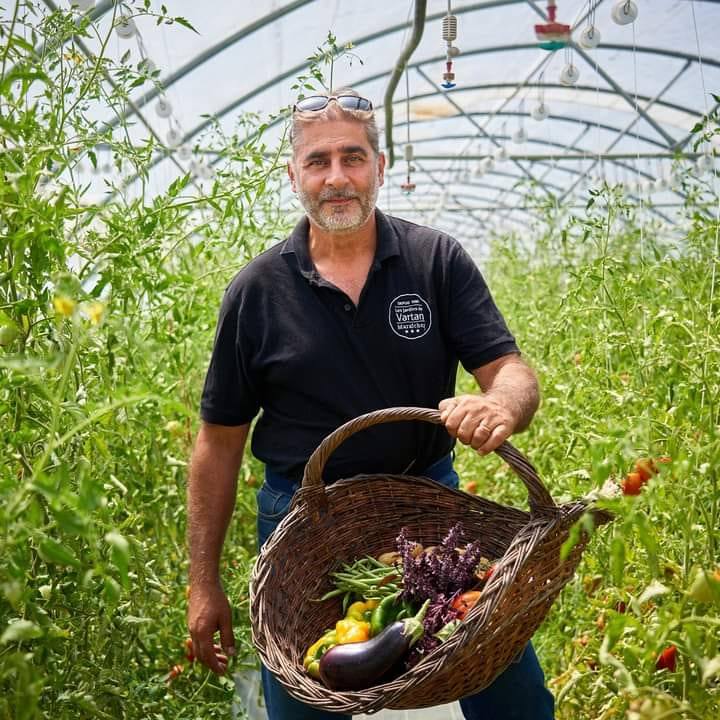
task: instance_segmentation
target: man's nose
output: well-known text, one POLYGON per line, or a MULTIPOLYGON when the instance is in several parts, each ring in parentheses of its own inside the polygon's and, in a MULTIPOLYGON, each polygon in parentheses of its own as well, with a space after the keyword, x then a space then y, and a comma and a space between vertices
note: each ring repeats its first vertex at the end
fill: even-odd
POLYGON ((342 161, 340 158, 331 160, 325 180, 325 184, 338 189, 343 188, 348 184, 348 178, 342 161))

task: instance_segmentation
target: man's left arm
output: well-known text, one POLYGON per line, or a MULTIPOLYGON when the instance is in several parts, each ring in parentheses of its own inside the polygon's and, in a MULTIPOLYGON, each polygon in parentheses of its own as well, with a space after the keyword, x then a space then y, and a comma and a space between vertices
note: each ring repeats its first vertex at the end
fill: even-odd
POLYGON ((442 420, 449 433, 463 443, 471 446, 481 454, 486 454, 494 450, 511 435, 528 427, 539 405, 539 385, 534 371, 515 352, 501 357, 474 370, 473 374, 483 392, 477 395, 462 395, 442 400, 439 405, 442 420))

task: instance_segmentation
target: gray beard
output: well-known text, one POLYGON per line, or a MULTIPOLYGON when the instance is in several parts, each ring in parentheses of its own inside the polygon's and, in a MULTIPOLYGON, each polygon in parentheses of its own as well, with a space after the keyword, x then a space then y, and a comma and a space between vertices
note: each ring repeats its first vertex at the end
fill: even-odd
POLYGON ((365 224, 374 210, 379 192, 379 183, 376 175, 374 175, 374 181, 366 194, 336 193, 321 193, 316 200, 311 198, 302 188, 298 187, 297 195, 307 215, 314 223, 327 232, 340 233, 350 233, 356 231, 365 224), (357 199, 360 206, 358 210, 350 214, 323 214, 323 201, 331 198, 350 197, 357 199))

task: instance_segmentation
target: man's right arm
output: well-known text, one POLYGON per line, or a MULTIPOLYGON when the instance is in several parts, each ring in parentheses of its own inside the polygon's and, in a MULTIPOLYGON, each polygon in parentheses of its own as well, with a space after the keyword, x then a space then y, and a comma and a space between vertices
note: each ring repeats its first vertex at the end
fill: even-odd
POLYGON ((224 656, 215 652, 213 642, 214 634, 219 630, 222 649, 229 654, 234 654, 234 641, 229 603, 222 587, 219 566, 225 534, 231 518, 236 498, 237 478, 250 425, 226 426, 203 423, 197 437, 191 460, 187 494, 188 524, 188 538, 190 557, 190 592, 188 612, 188 623, 193 643, 194 653, 198 659, 216 673, 224 673, 227 662, 224 656))

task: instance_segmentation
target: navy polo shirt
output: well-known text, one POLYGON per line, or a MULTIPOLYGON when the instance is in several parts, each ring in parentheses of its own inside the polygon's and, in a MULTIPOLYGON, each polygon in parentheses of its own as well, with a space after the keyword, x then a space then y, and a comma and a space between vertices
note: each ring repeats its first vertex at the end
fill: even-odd
MULTIPOLYGON (((454 395, 458 361, 469 371, 518 349, 476 265, 456 240, 442 233, 376 211, 377 250, 357 307, 346 294, 320 276, 314 266, 308 250, 308 218, 302 218, 288 239, 255 258, 236 275, 227 288, 221 306, 213 351, 201 399, 201 419, 224 426, 247 424, 260 412, 252 437, 252 453, 274 471, 299 482, 309 455, 329 433, 345 422, 369 411, 396 406, 436 407, 441 399, 454 395)), ((450 451, 454 442, 442 427, 418 421, 382 424, 355 434, 336 450, 325 465, 325 482, 362 473, 419 473, 450 451)))

